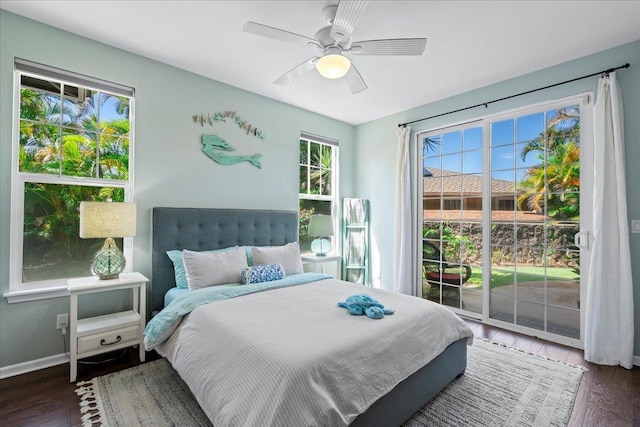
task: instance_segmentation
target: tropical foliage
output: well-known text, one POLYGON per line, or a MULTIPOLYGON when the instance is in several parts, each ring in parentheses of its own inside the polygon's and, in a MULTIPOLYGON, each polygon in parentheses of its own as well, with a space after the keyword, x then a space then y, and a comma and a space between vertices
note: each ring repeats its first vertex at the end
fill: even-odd
POLYGON ((579 111, 577 106, 569 106, 558 110, 548 121, 547 130, 525 145, 520 153, 523 162, 529 154, 535 154, 539 163, 527 170, 525 177, 519 184, 518 208, 522 210, 532 210, 542 214, 546 206, 546 212, 549 217, 559 220, 579 220, 580 154, 580 132, 579 111))
MULTIPOLYGON (((60 92, 53 93, 38 87, 21 86, 20 105, 18 168, 20 172, 30 174, 25 179, 24 192, 23 281, 53 278, 44 266, 62 262, 72 264, 87 254, 92 254, 100 241, 78 239, 80 201, 124 200, 124 189, 120 186, 109 186, 109 180, 127 181, 129 174, 129 99, 87 89, 71 87, 57 82, 60 92), (96 179, 90 184, 82 183, 72 184, 67 181, 53 182, 49 179, 39 179, 39 175, 96 179), (76 96, 69 94, 74 88, 76 96)), ((84 269, 89 264, 83 263, 84 269)))
POLYGON ((334 147, 323 143, 301 139, 300 143, 299 176, 299 196, 300 200, 299 213, 299 240, 301 251, 306 252, 310 250, 311 243, 314 238, 308 235, 308 225, 310 216, 315 213, 331 215, 332 211, 333 193, 332 189, 333 181, 333 169, 334 147))
POLYGON ((316 210, 312 207, 308 209, 301 207, 299 211, 299 243, 301 251, 306 252, 304 251, 310 250, 311 243, 314 237, 308 235, 308 228, 311 215, 313 215, 316 210))
POLYGON ((301 251, 306 252, 310 251, 311 243, 316 237, 310 236, 308 234, 308 228, 311 215, 315 214, 332 215, 332 201, 323 200, 303 199, 301 198, 299 202, 299 242, 301 251))
POLYGON ((332 146, 305 140, 300 140, 300 180, 299 193, 305 195, 320 195, 331 196, 332 174, 332 165, 333 159, 332 150, 332 146))
POLYGON ((23 88, 21 92, 21 104, 19 169, 21 172, 53 174, 63 176, 76 176, 128 180, 129 148, 129 126, 128 107, 123 107, 123 101, 116 97, 98 92, 87 98, 81 107, 46 92, 23 88), (110 104, 116 109, 116 118, 99 120, 97 115, 98 105, 103 106, 110 104), (117 112, 127 111, 126 116, 117 112))
POLYGON ((441 136, 439 135, 437 136, 431 137, 427 137, 423 139, 423 155, 426 155, 430 153, 435 153, 438 148, 439 150, 439 148, 441 141, 441 136))
MULTIPOLYGON (((457 233, 453 230, 449 222, 445 221, 440 223, 428 223, 423 226, 423 238, 436 241, 433 243, 442 243, 435 246, 439 246, 445 259, 450 262, 463 262, 464 255, 469 255, 474 253, 476 249, 474 243, 468 236, 457 233)), ((427 259, 427 252, 423 247, 423 253, 427 259)))

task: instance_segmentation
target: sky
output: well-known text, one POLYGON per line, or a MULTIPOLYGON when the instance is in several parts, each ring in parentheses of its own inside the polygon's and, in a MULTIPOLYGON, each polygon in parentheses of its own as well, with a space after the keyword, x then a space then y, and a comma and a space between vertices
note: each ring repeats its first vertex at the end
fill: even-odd
MULTIPOLYGON (((530 152, 523 161, 519 154, 528 142, 536 138, 545 130, 545 115, 549 118, 554 116, 558 109, 528 115, 491 123, 491 134, 490 149, 492 178, 514 182, 522 180, 529 168, 540 163, 536 152, 530 152)), ((425 149, 424 154, 424 167, 448 170, 469 174, 482 174, 482 129, 481 125, 460 131, 446 133, 430 137, 431 140, 440 141, 433 150, 425 149)))

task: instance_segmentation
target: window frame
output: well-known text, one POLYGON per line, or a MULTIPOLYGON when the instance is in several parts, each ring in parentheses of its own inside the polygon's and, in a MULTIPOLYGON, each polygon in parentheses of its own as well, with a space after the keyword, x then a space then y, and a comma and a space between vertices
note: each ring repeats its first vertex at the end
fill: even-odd
MULTIPOLYGON (((67 280, 72 277, 27 282, 23 282, 24 216, 24 206, 25 186, 29 183, 37 183, 81 186, 123 188, 125 202, 133 202, 135 198, 134 189, 134 166, 135 122, 135 89, 102 80, 16 58, 14 64, 12 135, 10 234, 9 268, 10 284, 9 291, 3 294, 9 303, 28 301, 64 296, 68 295, 67 280), (129 149, 128 180, 122 180, 92 177, 69 176, 58 174, 23 172, 19 171, 20 131, 21 79, 23 75, 80 87, 129 99, 129 149)), ((123 251, 126 261, 125 273, 132 271, 133 259, 133 237, 125 237, 123 241, 123 251)))
MULTIPOLYGON (((305 140, 307 143, 307 160, 305 164, 300 162, 300 154, 298 154, 298 169, 302 166, 307 166, 307 187, 309 192, 310 186, 310 168, 311 164, 310 157, 311 153, 310 144, 314 143, 331 147, 332 158, 331 165, 331 195, 303 193, 298 192, 298 213, 300 210, 300 200, 328 201, 331 206, 331 214, 333 222, 334 236, 329 238, 332 245, 332 252, 340 253, 340 248, 335 243, 340 241, 339 237, 341 234, 339 227, 339 204, 339 145, 338 141, 330 138, 320 136, 305 132, 301 132, 299 137, 298 148, 300 145, 300 141, 305 140)), ((298 172, 298 188, 300 185, 300 173, 298 172)), ((311 252, 302 252, 306 254, 311 252)))

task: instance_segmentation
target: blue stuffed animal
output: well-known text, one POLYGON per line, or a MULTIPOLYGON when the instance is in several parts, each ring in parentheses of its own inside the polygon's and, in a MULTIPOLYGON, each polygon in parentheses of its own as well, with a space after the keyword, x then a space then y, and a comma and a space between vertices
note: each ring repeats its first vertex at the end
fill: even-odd
POLYGON ((390 315, 394 313, 394 310, 386 308, 380 303, 377 300, 366 294, 356 294, 347 298, 345 302, 338 302, 337 305, 347 309, 351 315, 362 315, 364 314, 373 319, 379 319, 383 318, 385 314, 390 315))

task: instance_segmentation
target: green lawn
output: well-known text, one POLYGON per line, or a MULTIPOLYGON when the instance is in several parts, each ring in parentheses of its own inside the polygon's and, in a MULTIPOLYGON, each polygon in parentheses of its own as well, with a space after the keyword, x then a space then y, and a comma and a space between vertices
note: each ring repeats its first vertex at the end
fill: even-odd
MULTIPOLYGON (((492 276, 491 287, 493 288, 514 283, 514 277, 513 268, 507 267, 492 267, 492 276)), ((518 267, 517 280, 519 282, 540 281, 544 280, 545 268, 541 267, 522 266, 518 267)), ((575 280, 579 279, 579 275, 570 268, 547 267, 546 271, 547 275, 547 280, 575 280)), ((482 269, 478 267, 472 267, 472 274, 466 285, 476 285, 478 288, 482 288, 482 269)))

